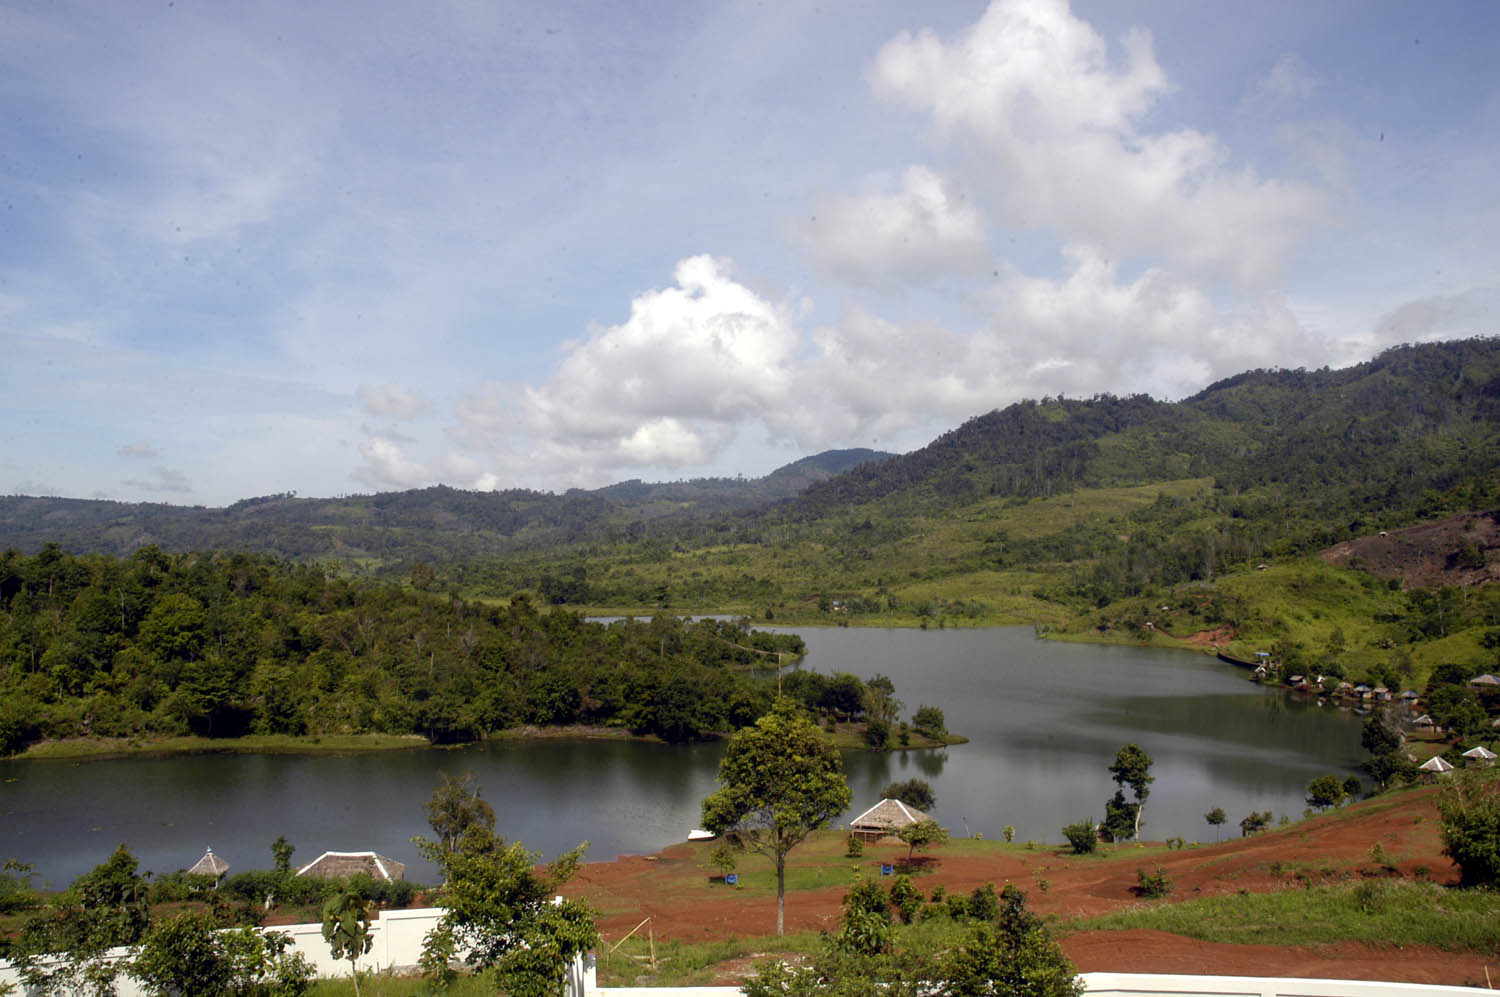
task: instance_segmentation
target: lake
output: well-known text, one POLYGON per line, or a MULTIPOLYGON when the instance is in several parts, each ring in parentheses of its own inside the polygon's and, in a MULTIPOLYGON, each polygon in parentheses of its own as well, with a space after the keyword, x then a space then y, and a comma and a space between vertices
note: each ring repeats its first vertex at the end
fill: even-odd
MULTIPOLYGON (((891 676, 907 717, 923 703, 943 708, 950 730, 970 736, 970 743, 942 750, 845 755, 856 815, 892 780, 918 776, 932 783, 939 799, 933 815, 953 832, 997 837, 1012 824, 1019 840, 1060 841, 1062 824, 1102 814, 1114 787, 1106 769, 1121 744, 1138 742, 1155 760, 1143 836, 1214 840, 1202 814, 1219 805, 1229 814, 1228 834, 1251 809, 1300 816, 1308 780, 1325 773, 1356 774, 1361 755, 1358 717, 1253 685, 1243 671, 1209 657, 1174 651, 1037 641, 1029 628, 940 630, 800 629, 809 647, 803 668, 891 676)), ((0 856, 35 863, 41 883, 62 887, 126 842, 146 869, 164 872, 192 865, 209 845, 237 871, 272 866, 269 844, 283 834, 296 846, 295 865, 328 850, 375 850, 409 865, 408 879, 436 879, 408 839, 428 832, 421 806, 444 771, 457 775, 472 768, 504 834, 550 856, 587 839, 592 860, 654 850, 681 840, 699 820, 699 801, 712 790, 723 744, 675 746, 632 741, 564 740, 331 756, 200 756, 84 762, 0 761, 0 856)))

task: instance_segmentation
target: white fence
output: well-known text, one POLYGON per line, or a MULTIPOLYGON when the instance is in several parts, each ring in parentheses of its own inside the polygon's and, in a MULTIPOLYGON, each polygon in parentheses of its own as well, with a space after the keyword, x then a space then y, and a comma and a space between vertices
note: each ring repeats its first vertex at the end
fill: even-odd
MULTIPOLYGON (((360 971, 413 968, 418 964, 426 935, 443 916, 445 910, 438 908, 381 911, 371 923, 372 949, 356 961, 360 971)), ((284 926, 274 926, 268 929, 287 934, 293 940, 288 950, 299 952, 306 957, 319 977, 349 976, 350 968, 348 961, 334 961, 319 923, 306 923, 284 926)), ((133 977, 122 973, 117 984, 118 997, 144 997, 144 992, 133 977)), ((0 984, 11 983, 24 995, 32 993, 22 988, 19 972, 7 962, 0 960, 0 984)), ((108 958, 119 960, 130 957, 130 949, 121 948, 110 951, 108 958)))
MULTIPOLYGON (((1082 973, 1087 993, 1101 997, 1327 997, 1459 997, 1483 994, 1493 995, 1494 991, 1455 986, 1335 980, 1143 974, 1082 973)), ((359 970, 407 969, 418 965, 426 935, 445 913, 441 908, 383 911, 371 924, 372 950, 357 960, 359 970)), ((742 993, 738 987, 691 987, 661 988, 597 986, 595 956, 591 953, 575 960, 565 987, 565 997, 736 997, 742 993)), ((306 956, 320 977, 348 976, 349 962, 333 960, 318 923, 272 927, 292 937, 292 949, 306 956)), ((133 977, 122 974, 118 986, 119 997, 146 997, 133 977)), ((33 994, 21 988, 19 973, 8 963, 0 960, 0 984, 13 983, 21 994, 33 994)), ((113 958, 127 958, 130 951, 121 948, 110 953, 113 958)))

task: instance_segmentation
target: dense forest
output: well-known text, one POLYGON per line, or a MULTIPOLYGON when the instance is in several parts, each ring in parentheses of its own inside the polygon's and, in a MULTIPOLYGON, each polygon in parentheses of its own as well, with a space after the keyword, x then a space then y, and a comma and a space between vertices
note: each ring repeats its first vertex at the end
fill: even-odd
MULTIPOLYGON (((501 608, 426 591, 421 575, 408 587, 347 580, 325 569, 246 554, 170 555, 150 546, 123 560, 96 554, 76 558, 51 545, 32 557, 10 551, 0 557, 0 755, 40 738, 194 733, 203 736, 380 732, 423 735, 435 743, 462 741, 516 725, 602 724, 678 742, 750 724, 771 705, 777 661, 795 662, 805 650, 800 636, 752 631, 739 623, 662 617, 601 623, 564 610, 541 611, 523 595, 501 608)), ((888 679, 805 674, 788 678, 787 689, 820 715, 847 721, 873 711, 891 722, 896 701, 888 679)))

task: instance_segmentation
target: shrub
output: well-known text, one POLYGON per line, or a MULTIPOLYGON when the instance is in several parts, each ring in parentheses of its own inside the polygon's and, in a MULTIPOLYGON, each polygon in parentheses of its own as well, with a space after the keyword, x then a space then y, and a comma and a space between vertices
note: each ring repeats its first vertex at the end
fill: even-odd
POLYGON ((864 851, 863 842, 857 834, 851 833, 847 837, 845 857, 852 858, 857 858, 862 857, 864 851))
POLYGON ((1142 867, 1137 869, 1138 881, 1137 893, 1141 896, 1154 899, 1168 896, 1172 891, 1173 885, 1163 869, 1159 865, 1153 873, 1147 873, 1142 867))
POLYGON ((1459 773, 1446 785, 1439 799, 1440 831, 1444 844, 1443 851, 1459 866, 1462 886, 1500 886, 1500 782, 1471 772, 1459 773))
POLYGON ((1062 832, 1076 854, 1091 854, 1097 850, 1098 839, 1095 822, 1091 819, 1068 824, 1063 827, 1062 832))
POLYGON ((861 912, 874 915, 888 925, 892 921, 889 906, 889 896, 879 882, 871 879, 862 879, 855 882, 843 898, 843 907, 846 913, 861 912))
POLYGON ((890 901, 896 908, 902 923, 910 924, 922 905, 922 895, 913 885, 910 875, 904 873, 895 877, 890 890, 890 901))
POLYGON ((990 882, 973 890, 967 902, 967 913, 972 919, 980 921, 992 921, 999 915, 1000 903, 994 883, 990 882))

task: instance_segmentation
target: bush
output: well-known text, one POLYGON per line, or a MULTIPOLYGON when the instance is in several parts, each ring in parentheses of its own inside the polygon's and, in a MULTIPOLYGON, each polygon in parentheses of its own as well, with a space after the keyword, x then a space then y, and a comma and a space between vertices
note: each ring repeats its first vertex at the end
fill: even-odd
POLYGON ((910 924, 922 906, 923 899, 921 893, 914 887, 910 875, 903 873, 895 877, 890 890, 890 901, 896 908, 902 923, 910 924))
POLYGON ((1445 786, 1439 799, 1440 829, 1444 844, 1443 851, 1459 866, 1462 886, 1500 886, 1500 782, 1473 772, 1461 772, 1445 786))
POLYGON ((1164 871, 1159 865, 1153 873, 1147 873, 1144 869, 1138 868, 1138 884, 1137 891, 1140 896, 1153 899, 1168 896, 1172 891, 1173 885, 1164 871))
POLYGON ((1065 838, 1073 848, 1075 854, 1091 854, 1097 850, 1098 838, 1095 822, 1091 819, 1068 824, 1063 827, 1062 832, 1065 838))
POLYGON ((852 858, 857 858, 862 857, 864 850, 862 839, 856 834, 850 833, 847 838, 845 857, 852 858))
POLYGON ((970 918, 980 921, 992 921, 999 915, 1000 903, 994 884, 990 882, 973 890, 967 902, 967 912, 970 918))
POLYGON ((855 882, 843 899, 843 907, 846 913, 859 912, 874 915, 888 925, 892 920, 889 905, 889 897, 879 882, 871 879, 862 879, 855 882))

